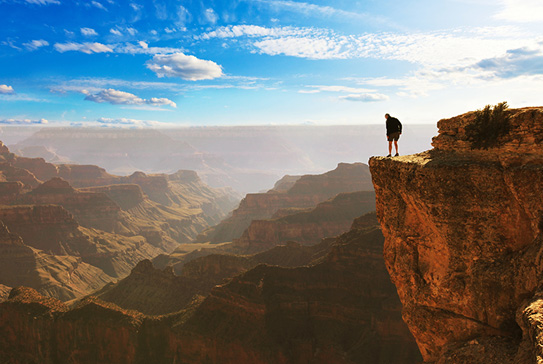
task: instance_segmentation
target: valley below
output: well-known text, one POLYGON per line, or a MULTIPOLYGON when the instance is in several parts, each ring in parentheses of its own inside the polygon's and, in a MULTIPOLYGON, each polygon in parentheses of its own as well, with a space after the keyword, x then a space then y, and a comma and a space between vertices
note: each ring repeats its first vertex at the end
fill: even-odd
POLYGON ((459 364, 496 363, 525 364, 541 362, 541 255, 543 152, 543 108, 506 109, 506 128, 489 144, 478 144, 485 130, 474 111, 441 121, 430 151, 396 157, 372 157, 368 163, 342 162, 324 173, 282 176, 269 190, 249 193, 242 198, 230 188, 209 187, 192 169, 160 174, 139 171, 122 177, 94 165, 53 164, 42 158, 21 157, 0 145, 0 363, 279 363, 459 364))

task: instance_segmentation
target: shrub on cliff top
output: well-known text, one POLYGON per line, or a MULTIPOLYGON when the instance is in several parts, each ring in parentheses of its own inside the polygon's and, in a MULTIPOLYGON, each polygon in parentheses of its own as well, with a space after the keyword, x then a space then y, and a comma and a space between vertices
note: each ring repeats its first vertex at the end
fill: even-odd
POLYGON ((492 107, 491 105, 487 105, 481 110, 475 111, 475 119, 474 123, 466 127, 466 134, 470 142, 472 142, 472 149, 486 149, 497 146, 498 141, 501 137, 509 132, 509 117, 504 113, 508 107, 507 102, 503 102, 492 107))

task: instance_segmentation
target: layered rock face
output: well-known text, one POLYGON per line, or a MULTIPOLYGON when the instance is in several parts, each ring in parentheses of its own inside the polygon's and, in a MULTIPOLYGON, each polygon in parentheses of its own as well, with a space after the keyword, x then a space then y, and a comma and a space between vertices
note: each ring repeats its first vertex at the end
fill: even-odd
POLYGON ((80 297, 99 288, 113 279, 96 267, 82 261, 80 257, 65 255, 52 255, 24 244, 20 236, 10 232, 4 224, 0 222, 0 276, 3 284, 0 290, 0 300, 7 297, 5 295, 10 287, 24 286, 36 288, 41 294, 57 297, 64 300, 68 300, 80 297))
MULTIPOLYGON (((215 245, 207 245, 202 248, 188 252, 184 250, 184 245, 178 248, 168 255, 160 255, 152 261, 157 267, 164 268, 169 265, 173 266, 175 272, 181 274, 183 267, 186 263, 198 258, 214 254, 227 254, 250 255, 266 251, 274 247, 290 243, 299 244, 306 246, 318 244, 321 239, 336 236, 349 230, 354 218, 375 209, 375 195, 373 191, 356 191, 358 192, 342 193, 327 201, 320 203, 315 208, 303 209, 292 208, 277 210, 272 219, 264 220, 253 220, 240 239, 236 239, 230 243, 215 245)), ((285 261, 289 261, 288 257, 284 255, 285 261)))
POLYGON ((0 221, 21 240, 21 247, 6 249, 2 258, 6 268, 0 276, 0 284, 10 287, 25 285, 36 289, 40 293, 67 300, 88 294, 114 279, 126 276, 140 260, 153 258, 159 254, 171 252, 180 242, 189 242, 202 230, 225 213, 228 203, 233 203, 230 194, 225 190, 218 191, 205 186, 193 171, 181 171, 172 175, 150 176, 138 174, 139 182, 149 190, 155 189, 168 198, 168 206, 149 199, 138 184, 122 184, 128 177, 120 177, 107 174, 103 169, 95 166, 53 165, 40 158, 23 158, 11 153, 0 141, 0 221), (63 176, 80 185, 90 185, 95 186, 77 190, 66 180, 58 176, 63 176), (51 178, 42 184, 40 179, 51 178), (11 274, 6 267, 12 268, 11 274), (165 182, 156 184, 156 180, 165 182))
POLYGON ((498 138, 494 146, 487 149, 475 149, 469 131, 475 121, 475 113, 469 113, 438 122, 439 135, 433 139, 434 150, 420 154, 391 158, 371 158, 370 164, 377 201, 377 213, 386 239, 384 251, 388 269, 404 306, 403 316, 413 334, 426 361, 442 363, 529 363, 543 359, 539 348, 542 343, 538 315, 543 314, 538 296, 533 297, 541 283, 542 262, 543 196, 541 188, 543 181, 543 108, 525 108, 505 111, 509 118, 509 131, 498 138))
POLYGON ((360 191, 372 191, 371 178, 367 165, 360 163, 349 164, 340 163, 336 169, 321 175, 308 175, 293 179, 289 178, 282 179, 278 190, 271 190, 267 193, 249 194, 242 200, 237 209, 232 212, 232 216, 224 220, 219 224, 205 231, 198 237, 197 241, 214 243, 227 242, 240 237, 249 226, 253 220, 259 220, 271 218, 279 209, 298 208, 313 208, 319 203, 327 200, 340 193, 360 191))
MULTIPOLYGON (((294 268, 260 265, 214 289, 206 300, 195 300, 180 312, 160 317, 150 317, 89 297, 71 309, 57 301, 44 298, 29 289, 14 289, 9 300, 0 304, 0 326, 10 330, 0 330, 0 356, 12 363, 122 363, 243 363, 283 364, 290 363, 415 363, 421 359, 412 337, 401 318, 401 306, 382 259, 383 236, 375 226, 375 217, 368 216, 355 222, 351 231, 338 238, 326 252, 307 266, 294 268)), ((146 279, 145 272, 162 281, 173 282, 171 272, 157 272, 146 262, 135 268, 133 279, 146 279)))
POLYGON ((253 253, 266 250, 289 241, 295 241, 303 245, 312 245, 318 243, 322 238, 336 236, 350 229, 353 218, 375 210, 375 195, 372 190, 340 194, 331 200, 318 204, 313 210, 291 213, 279 211, 281 217, 265 220, 253 220, 240 239, 236 241, 237 245, 246 247, 245 253, 253 253))

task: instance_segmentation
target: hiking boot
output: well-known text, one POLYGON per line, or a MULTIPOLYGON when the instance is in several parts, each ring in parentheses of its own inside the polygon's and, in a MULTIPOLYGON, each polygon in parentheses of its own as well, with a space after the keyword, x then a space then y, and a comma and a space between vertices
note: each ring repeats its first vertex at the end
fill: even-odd
POLYGON ((397 153, 396 152, 395 157, 399 156, 399 153, 397 153))
POLYGON ((391 157, 391 154, 388 154, 387 157, 391 157))

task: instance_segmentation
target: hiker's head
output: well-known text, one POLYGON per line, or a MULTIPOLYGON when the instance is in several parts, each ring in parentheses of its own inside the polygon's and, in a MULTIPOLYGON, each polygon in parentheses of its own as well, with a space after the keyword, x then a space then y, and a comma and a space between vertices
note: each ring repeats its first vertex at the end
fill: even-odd
POLYGON ((385 119, 388 119, 390 116, 390 114, 386 113, 385 115, 385 119))

